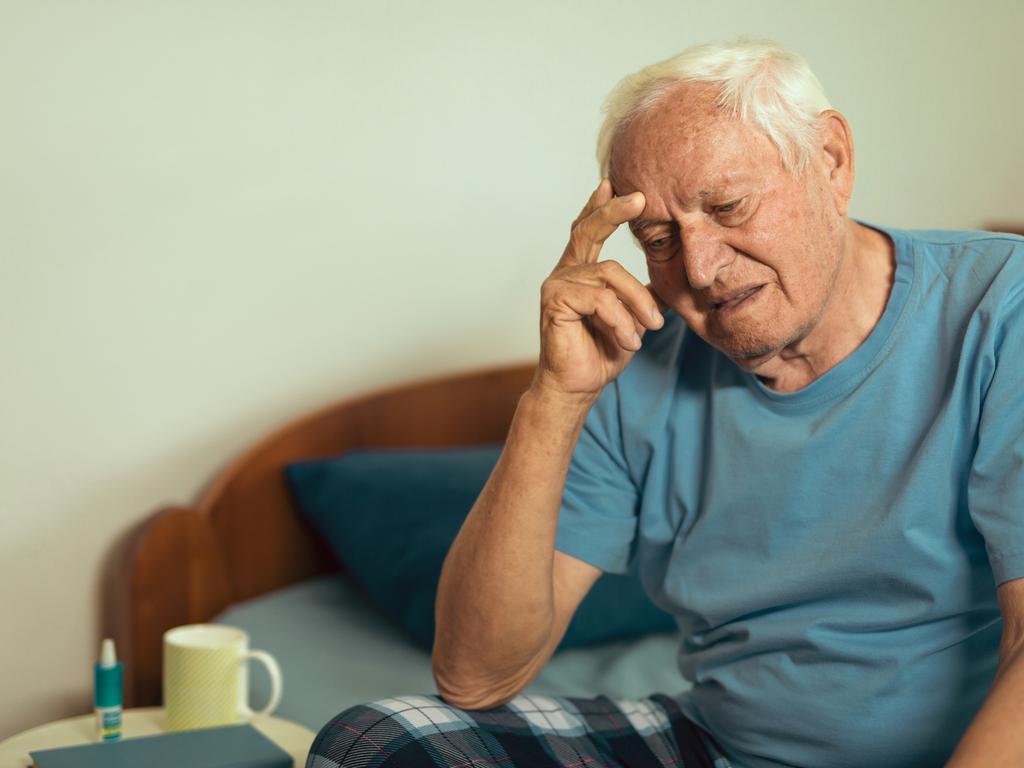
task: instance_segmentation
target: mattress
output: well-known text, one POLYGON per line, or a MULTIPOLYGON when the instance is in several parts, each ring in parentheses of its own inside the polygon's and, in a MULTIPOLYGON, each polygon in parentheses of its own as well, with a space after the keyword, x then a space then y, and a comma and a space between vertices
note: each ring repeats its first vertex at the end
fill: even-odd
MULTIPOLYGON (((312 579, 230 607, 213 621, 243 628, 250 633, 250 648, 268 650, 280 664, 284 681, 282 701, 274 714, 317 730, 334 715, 353 705, 396 695, 435 693, 429 654, 408 641, 343 574, 312 579)), ((678 672, 675 660, 680 638, 677 633, 659 633, 628 641, 558 651, 526 691, 534 694, 591 697, 601 694, 614 698, 639 698, 658 692, 674 696, 689 687, 678 672)), ((250 704, 256 709, 269 699, 269 679, 261 664, 250 664, 250 704)))

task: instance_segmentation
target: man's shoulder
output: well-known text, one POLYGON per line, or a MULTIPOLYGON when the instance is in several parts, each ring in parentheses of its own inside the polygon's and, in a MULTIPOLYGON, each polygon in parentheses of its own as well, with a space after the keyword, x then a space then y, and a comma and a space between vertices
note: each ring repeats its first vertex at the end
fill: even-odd
POLYGON ((983 250, 989 248, 1019 247, 1024 246, 1024 237, 1008 233, 978 230, 926 229, 893 229, 911 239, 926 245, 953 247, 975 247, 983 250))
POLYGON ((994 232, 926 229, 928 230, 891 230, 894 235, 905 238, 914 256, 915 268, 924 272, 919 277, 926 283, 931 276, 941 278, 946 284, 946 299, 955 302, 960 299, 972 307, 1004 303, 1015 299, 1024 291, 1024 237, 1011 234, 994 232))
POLYGON ((934 258, 950 260, 980 258, 996 263, 1008 262, 1024 269, 1020 261, 1024 256, 1024 237, 1012 234, 975 230, 905 229, 894 229, 889 231, 903 237, 912 245, 915 251, 926 253, 934 258))

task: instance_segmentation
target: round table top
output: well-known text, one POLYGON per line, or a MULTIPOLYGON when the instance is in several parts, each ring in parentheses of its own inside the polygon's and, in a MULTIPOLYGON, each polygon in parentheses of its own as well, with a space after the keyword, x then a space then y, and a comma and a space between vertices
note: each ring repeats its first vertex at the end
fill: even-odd
MULTIPOLYGON (((57 721, 27 730, 0 742, 0 768, 27 768, 33 765, 29 752, 34 750, 55 748, 87 743, 96 741, 96 715, 90 714, 57 721)), ((303 768, 310 747, 316 734, 302 725, 271 716, 254 716, 250 722, 258 730, 291 755, 297 768, 303 768)), ((126 709, 122 717, 123 738, 153 735, 167 732, 163 709, 157 707, 126 709)))

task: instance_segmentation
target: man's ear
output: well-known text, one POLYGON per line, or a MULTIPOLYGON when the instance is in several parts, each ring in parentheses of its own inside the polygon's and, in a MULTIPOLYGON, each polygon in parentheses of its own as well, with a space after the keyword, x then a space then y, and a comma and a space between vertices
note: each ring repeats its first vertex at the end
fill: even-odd
POLYGON ((846 215, 849 202, 852 195, 855 175, 853 138, 850 127, 844 116, 837 111, 829 109, 822 112, 819 116, 820 126, 821 157, 825 164, 828 175, 828 180, 837 212, 842 216, 846 215))

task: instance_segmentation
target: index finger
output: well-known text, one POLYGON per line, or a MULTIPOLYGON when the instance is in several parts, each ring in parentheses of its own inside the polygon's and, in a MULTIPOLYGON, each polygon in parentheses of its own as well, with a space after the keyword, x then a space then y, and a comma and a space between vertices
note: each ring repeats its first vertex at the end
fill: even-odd
POLYGON ((611 181, 607 178, 602 178, 602 180, 592 193, 587 202, 572 223, 573 228, 581 221, 588 216, 599 206, 604 204, 614 196, 611 181))
POLYGON ((597 207, 574 223, 569 243, 564 252, 561 263, 566 264, 593 263, 597 261, 602 245, 613 232, 622 224, 639 216, 645 205, 645 199, 640 191, 619 197, 613 197, 597 207))

